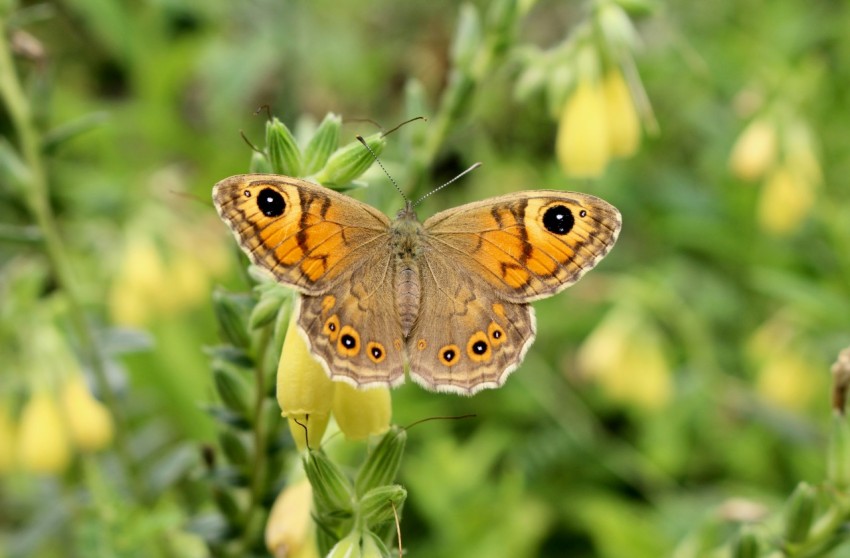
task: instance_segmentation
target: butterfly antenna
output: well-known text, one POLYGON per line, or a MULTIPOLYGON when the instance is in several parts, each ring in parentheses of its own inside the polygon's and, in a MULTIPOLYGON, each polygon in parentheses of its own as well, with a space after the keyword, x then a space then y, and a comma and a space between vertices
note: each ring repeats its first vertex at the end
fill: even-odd
POLYGON ((414 208, 425 199, 435 193, 448 186, 462 177, 473 170, 474 170, 483 164, 479 162, 477 162, 471 166, 467 169, 452 179, 447 182, 424 195, 415 202, 413 204, 414 208))
POLYGON ((373 157, 376 162, 392 183, 405 201, 407 203, 411 202, 410 201, 401 189, 393 178, 388 172, 379 159, 375 153, 370 147, 363 137, 357 134, 356 139, 361 143, 362 143, 373 157))
POLYGON ((382 136, 385 137, 396 131, 402 127, 412 122, 420 120, 427 122, 427 118, 423 116, 418 116, 402 122, 393 128, 388 131, 382 133, 382 136))

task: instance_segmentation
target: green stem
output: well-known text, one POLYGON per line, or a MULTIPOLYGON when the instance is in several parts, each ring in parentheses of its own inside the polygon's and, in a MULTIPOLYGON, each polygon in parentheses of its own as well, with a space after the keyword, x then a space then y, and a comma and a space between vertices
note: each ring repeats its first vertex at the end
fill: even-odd
MULTIPOLYGON (((21 155, 29 170, 29 183, 23 185, 22 191, 29 210, 42 236, 42 242, 58 283, 62 289, 69 304, 71 321, 86 359, 94 374, 100 394, 112 413, 119 427, 116 431, 116 449, 126 467, 131 484, 138 497, 142 494, 138 485, 136 471, 123 433, 121 408, 117 398, 108 381, 103 361, 92 330, 86 320, 82 305, 77 294, 67 251, 62 241, 49 199, 49 192, 45 168, 41 150, 41 140, 33 119, 29 103, 21 87, 11 54, 6 40, 0 40, 0 92, 17 135, 21 155)), ((0 29, 6 30, 6 21, 0 17, 0 29)))
MULTIPOLYGON (((250 483, 250 502, 245 524, 249 526, 253 525, 252 515, 259 513, 264 509, 263 501, 268 482, 268 466, 266 422, 266 412, 267 396, 266 379, 268 375, 265 369, 267 361, 265 357, 273 335, 271 326, 265 326, 260 332, 256 343, 254 372, 255 386, 255 398, 253 424, 254 450, 254 461, 250 483)), ((243 533, 243 544, 246 549, 252 548, 256 533, 247 527, 243 533)))
POLYGON ((441 97, 437 112, 428 128, 427 136, 420 152, 416 154, 412 162, 411 181, 415 191, 419 191, 427 174, 452 128, 466 111, 478 86, 490 75, 495 67, 503 61, 507 52, 515 40, 513 32, 516 22, 522 14, 513 1, 503 0, 492 5, 488 15, 501 21, 485 26, 485 32, 474 55, 468 58, 476 63, 467 61, 465 67, 459 67, 456 60, 450 75, 449 82, 441 97), (496 10, 504 13, 494 16, 496 10))

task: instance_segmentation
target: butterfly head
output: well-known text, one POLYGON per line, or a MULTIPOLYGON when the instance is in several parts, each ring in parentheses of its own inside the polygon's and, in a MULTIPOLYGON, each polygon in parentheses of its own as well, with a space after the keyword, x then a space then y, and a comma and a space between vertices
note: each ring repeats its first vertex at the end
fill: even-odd
POLYGON ((405 221, 418 223, 418 218, 415 211, 413 202, 406 200, 405 207, 398 212, 396 216, 396 221, 401 222, 405 221))

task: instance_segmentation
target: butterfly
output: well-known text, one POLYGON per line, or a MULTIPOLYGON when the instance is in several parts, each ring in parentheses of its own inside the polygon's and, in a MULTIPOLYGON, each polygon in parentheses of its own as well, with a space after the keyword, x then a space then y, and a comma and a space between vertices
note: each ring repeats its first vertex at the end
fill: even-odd
POLYGON ((213 187, 214 206, 252 262, 270 273, 277 281, 300 291, 297 323, 311 351, 332 379, 345 381, 357 387, 392 386, 403 382, 406 364, 413 380, 429 390, 471 395, 483 389, 500 387, 523 359, 536 334, 535 315, 529 302, 551 296, 576 282, 611 250, 621 228, 621 214, 610 204, 589 194, 544 190, 522 191, 448 209, 420 223, 409 201, 393 221, 377 209, 348 196, 301 179, 281 175, 245 174, 223 179, 213 187))

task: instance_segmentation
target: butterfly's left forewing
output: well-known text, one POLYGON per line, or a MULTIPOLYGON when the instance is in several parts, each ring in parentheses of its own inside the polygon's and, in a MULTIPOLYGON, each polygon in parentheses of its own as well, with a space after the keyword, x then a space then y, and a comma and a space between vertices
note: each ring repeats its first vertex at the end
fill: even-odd
POLYGON ((329 290, 350 270, 363 264, 364 255, 376 249, 386 248, 389 219, 374 208, 329 189, 295 178, 278 175, 249 174, 232 176, 214 185, 213 198, 216 208, 254 264, 269 271, 277 280, 308 294, 320 294, 329 290))

